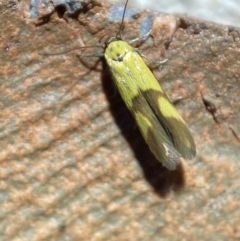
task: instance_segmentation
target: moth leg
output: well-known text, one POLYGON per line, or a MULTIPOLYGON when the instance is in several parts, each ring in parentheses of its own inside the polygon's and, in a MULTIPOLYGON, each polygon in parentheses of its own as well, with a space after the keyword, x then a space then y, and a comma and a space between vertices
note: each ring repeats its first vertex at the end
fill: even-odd
POLYGON ((150 36, 151 30, 151 28, 146 34, 141 37, 136 38, 129 41, 128 40, 128 44, 130 44, 130 45, 138 41, 144 41, 150 36))

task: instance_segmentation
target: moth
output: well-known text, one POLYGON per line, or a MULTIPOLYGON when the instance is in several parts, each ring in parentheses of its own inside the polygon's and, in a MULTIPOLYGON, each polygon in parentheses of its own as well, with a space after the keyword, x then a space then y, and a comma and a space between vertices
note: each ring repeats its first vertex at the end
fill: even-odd
POLYGON ((132 114, 141 133, 144 139, 148 145, 151 151, 162 164, 164 166, 170 170, 175 170, 181 158, 190 159, 196 155, 196 147, 192 136, 185 122, 165 93, 157 80, 145 63, 142 57, 137 50, 132 47, 126 42, 122 40, 121 33, 128 0, 127 0, 125 5, 120 28, 116 36, 110 37, 105 41, 105 46, 104 57, 112 75, 112 78, 125 104, 132 114))

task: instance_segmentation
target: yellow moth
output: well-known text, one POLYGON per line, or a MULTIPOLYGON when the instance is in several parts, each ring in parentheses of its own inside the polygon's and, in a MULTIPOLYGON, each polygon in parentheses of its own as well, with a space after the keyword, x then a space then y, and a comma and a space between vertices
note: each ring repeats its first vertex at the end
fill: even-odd
POLYGON ((105 48, 104 57, 111 71, 112 77, 125 104, 132 114, 143 137, 151 151, 162 164, 170 170, 176 169, 181 157, 189 159, 195 156, 196 154, 195 144, 192 136, 185 122, 172 104, 154 76, 143 60, 140 54, 126 42, 121 39, 120 34, 128 0, 125 5, 125 6, 119 33, 114 37, 109 37, 105 44, 105 48))

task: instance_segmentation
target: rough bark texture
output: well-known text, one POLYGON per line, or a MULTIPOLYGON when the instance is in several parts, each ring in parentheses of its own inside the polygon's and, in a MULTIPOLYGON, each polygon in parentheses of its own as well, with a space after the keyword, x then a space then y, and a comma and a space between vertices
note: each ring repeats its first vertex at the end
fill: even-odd
MULTIPOLYGON (((177 171, 171 172, 163 168, 153 157, 136 127, 133 119, 120 98, 112 82, 106 65, 97 58, 77 58, 75 53, 82 53, 81 49, 58 55, 42 55, 42 53, 61 53, 83 45, 96 45, 102 36, 114 35, 119 26, 119 21, 116 22, 118 9, 105 2, 92 1, 64 20, 63 9, 46 13, 39 8, 41 19, 29 18, 29 1, 16 3, 8 1, 0 6, 0 29, 1 33, 0 66, 0 121, 0 240, 7 240, 140 240, 163 241, 194 240, 227 241, 240 239, 240 176, 239 172, 240 146, 240 53, 239 29, 200 21, 179 16, 142 12, 135 9, 129 10, 129 15, 134 14, 134 18, 126 17, 123 38, 127 40, 135 38, 147 32, 144 28, 152 21, 152 37, 138 46, 150 66, 155 65, 154 72, 167 94, 173 98, 184 97, 176 106, 190 127, 196 142, 198 154, 195 159, 182 163, 177 171), (166 63, 156 67, 155 63, 164 59, 169 59, 166 63)), ((101 48, 89 48, 85 52, 102 52, 101 48)))

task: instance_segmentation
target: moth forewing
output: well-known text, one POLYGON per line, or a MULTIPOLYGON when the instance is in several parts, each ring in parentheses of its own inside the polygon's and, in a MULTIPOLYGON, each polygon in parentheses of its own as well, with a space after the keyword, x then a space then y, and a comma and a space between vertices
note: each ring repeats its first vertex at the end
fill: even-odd
POLYGON ((185 122, 174 106, 171 103, 165 93, 160 93, 153 90, 144 92, 144 95, 151 107, 154 111, 156 116, 157 116, 159 121, 163 127, 169 138, 178 152, 186 159, 190 159, 196 155, 196 149, 194 141, 190 131, 187 126, 185 122))
POLYGON ((105 58, 109 66, 115 83, 123 100, 133 115, 140 130, 144 138, 150 149, 158 160, 166 167, 171 170, 176 169, 181 157, 190 158, 196 154, 194 141, 191 134, 184 121, 173 105, 172 105, 156 79, 136 50, 127 43, 116 38, 109 42, 105 50, 105 58))
POLYGON ((143 136, 150 149, 157 159, 162 162, 163 166, 167 167, 170 170, 174 170, 179 162, 181 156, 177 150, 174 147, 169 137, 162 126, 153 110, 148 103, 145 97, 144 97, 141 92, 134 98, 132 107, 130 109, 143 136))

